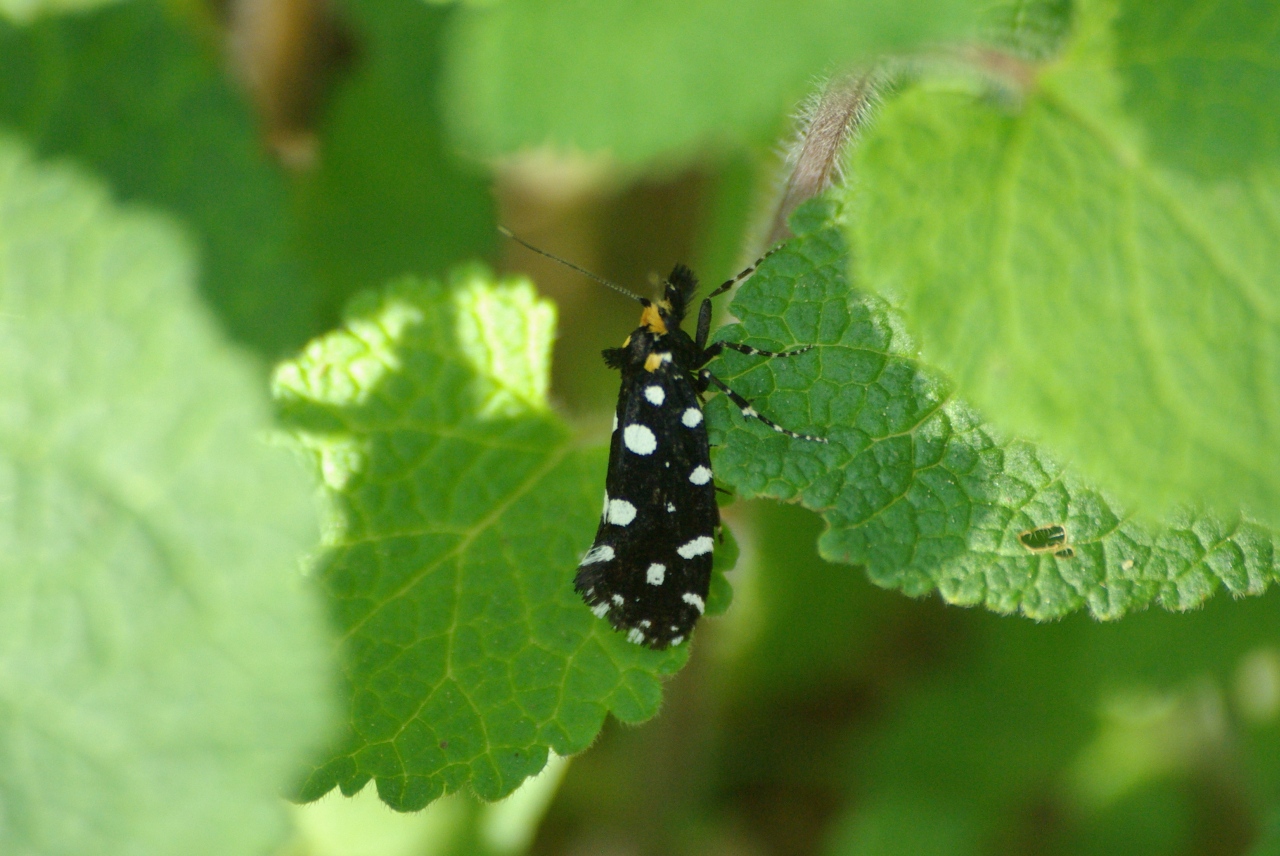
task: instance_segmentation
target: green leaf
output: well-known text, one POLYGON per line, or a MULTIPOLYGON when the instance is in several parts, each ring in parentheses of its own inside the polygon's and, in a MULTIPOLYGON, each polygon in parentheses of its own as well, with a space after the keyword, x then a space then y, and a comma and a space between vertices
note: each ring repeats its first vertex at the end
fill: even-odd
POLYGON ((303 256, 340 307, 351 294, 401 275, 442 273, 449 265, 490 252, 496 237, 489 176, 476 166, 459 161, 445 144, 435 83, 441 73, 442 40, 449 10, 429 7, 419 0, 383 0, 377 3, 350 2, 341 7, 359 45, 353 71, 335 91, 319 129, 319 166, 311 173, 299 178, 296 203, 303 256))
POLYGON ((1073 13, 1073 0, 1009 0, 994 4, 982 10, 980 32, 983 41, 1016 57, 1031 60, 1043 60, 1056 55, 1069 34, 1073 13))
POLYGON ((483 154, 500 154, 543 145, 594 152, 603 149, 625 163, 692 156, 694 149, 763 141, 777 134, 780 116, 808 92, 812 78, 888 50, 900 50, 962 32, 973 18, 968 0, 913 0, 896 3, 838 0, 779 3, 768 0, 668 0, 618 5, 565 0, 542 2, 513 0, 489 7, 460 10, 447 65, 447 95, 459 139, 483 154))
POLYGON ((1275 162, 1280 154, 1280 87, 1275 84, 1280 61, 1280 7, 1263 0, 1216 4, 1209 8, 1194 0, 1167 0, 1159 3, 1125 0, 1115 21, 1115 63, 1123 86, 1125 108, 1144 124, 1153 157, 1193 173, 1208 176, 1236 173, 1258 162, 1275 162))
POLYGON ((264 852, 283 832, 278 793, 304 753, 317 747, 330 725, 326 653, 320 616, 299 572, 298 558, 315 543, 315 514, 304 473, 288 455, 261 442, 270 414, 248 362, 222 341, 194 295, 195 266, 188 241, 155 215, 115 206, 100 185, 69 169, 36 164, 11 139, 0 136, 0 451, 0 805, 0 851, 17 854, 247 854, 264 852))
MULTIPOLYGON (((778 698, 822 692, 817 687, 836 686, 866 666, 870 654, 908 602, 895 593, 872 587, 862 575, 820 559, 816 541, 825 527, 821 519, 811 511, 786 503, 758 501, 739 505, 739 513, 748 513, 754 538, 754 598, 746 598, 748 614, 734 616, 735 626, 748 625, 752 649, 738 660, 739 679, 733 682, 732 691, 741 705, 754 712, 762 697, 778 698)), ((783 766, 799 767, 812 758, 772 758, 768 765, 776 770, 783 766)), ((769 746, 781 756, 789 753, 775 743, 769 746)))
MULTIPOLYGON (((314 457, 332 507, 319 567, 341 635, 350 718, 346 735, 303 786, 298 797, 313 800, 336 786, 349 795, 375 777, 383 800, 396 809, 413 810, 468 783, 482 799, 498 799, 543 767, 549 747, 562 756, 582 750, 595 738, 608 712, 629 723, 655 715, 661 695, 659 676, 676 671, 686 661, 688 646, 659 653, 631 644, 588 610, 572 587, 573 573, 597 526, 607 453, 602 441, 581 446, 546 404, 546 387, 555 311, 523 281, 495 281, 483 270, 471 269, 455 273, 447 284, 407 279, 355 301, 344 329, 314 342, 297 360, 281 365, 275 383, 285 422, 314 457)), ((728 601, 725 583, 716 580, 710 606, 722 609, 728 601)), ((737 556, 732 543, 716 552, 720 568, 737 556)))
POLYGON ((0 0, 0 18, 7 17, 14 22, 21 24, 29 22, 40 16, 79 12, 114 3, 119 0, 0 0))
POLYGON ((717 479, 745 497, 765 496, 799 503, 822 514, 829 527, 819 541, 824 559, 865 565, 873 582, 918 596, 936 588, 947 601, 1048 620, 1085 607, 1098 618, 1114 618, 1152 603, 1179 610, 1200 605, 1221 586, 1237 595, 1262 593, 1277 577, 1274 533, 1242 515, 1227 517, 1183 510, 1158 527, 1138 523, 1111 499, 1029 443, 1002 437, 953 397, 948 384, 916 361, 914 348, 885 300, 850 289, 846 276, 849 260, 838 213, 818 202, 793 219, 798 238, 773 255, 739 291, 731 310, 742 321, 719 336, 774 351, 809 342, 817 346, 801 356, 768 360, 728 352, 712 369, 770 418, 793 430, 827 436, 829 444, 792 440, 744 417, 722 396, 706 407, 717 479), (1041 550, 1035 529, 1060 525, 1062 546, 1041 550))
POLYGON ((1248 852, 1248 856, 1275 856, 1280 853, 1280 810, 1273 806, 1266 812, 1261 831, 1253 845, 1248 852))
MULTIPOLYGON (((1206 852, 1222 828, 1198 823, 1197 805, 1169 805, 1164 798, 1169 785, 1190 793, 1225 773, 1228 781, 1257 784, 1259 777, 1274 778, 1274 745, 1278 730, 1273 701, 1266 723, 1244 721, 1238 702, 1241 667, 1261 651, 1274 658, 1274 628, 1280 616, 1280 599, 1274 594, 1244 602, 1216 601, 1191 614, 1174 616, 1154 611, 1105 625, 1078 616, 1041 626, 971 613, 955 617, 941 664, 907 682, 849 755, 847 781, 856 784, 855 798, 829 853, 989 853, 989 842, 1025 834, 1030 823, 1042 848, 1049 852, 1114 853, 1206 852), (896 826, 903 814, 938 818, 936 835, 923 834, 921 850, 901 849, 880 838, 880 849, 856 849, 896 826), (1060 846, 1076 837, 1111 846, 1060 846), (1047 814, 1063 820, 1047 828, 1039 819, 1047 814), (942 847, 923 849, 931 838, 942 847)), ((1250 799, 1273 800, 1261 787, 1250 799)))
POLYGON ((1243 506, 1271 523, 1280 522, 1280 400, 1269 392, 1280 384, 1280 332, 1275 308, 1280 288, 1280 169, 1261 165, 1244 176, 1203 183, 1162 166, 1145 152, 1138 133, 1119 107, 1119 82, 1108 69, 1109 18, 1085 6, 1077 24, 1077 43, 1068 59, 1047 70, 1014 113, 955 89, 916 87, 887 106, 854 162, 859 181, 849 225, 857 247, 858 270, 869 288, 898 295, 927 361, 941 367, 987 416, 1021 435, 1044 440, 1143 511, 1157 513, 1178 502, 1208 502, 1225 513, 1243 506))
POLYGON ((321 297, 293 254, 289 200, 283 174, 266 160, 253 117, 217 54, 181 28, 182 20, 150 0, 139 0, 86 14, 45 19, 23 29, 0 23, 0 56, 4 57, 4 74, 0 76, 0 123, 20 132, 41 155, 71 156, 102 174, 119 197, 169 211, 186 223, 200 260, 198 285, 202 296, 231 337, 272 359, 294 350, 327 326, 321 297))

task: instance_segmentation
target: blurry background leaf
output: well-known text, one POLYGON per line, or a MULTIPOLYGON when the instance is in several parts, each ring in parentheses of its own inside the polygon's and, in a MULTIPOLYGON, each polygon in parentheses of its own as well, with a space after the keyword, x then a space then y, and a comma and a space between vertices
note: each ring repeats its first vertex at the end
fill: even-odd
POLYGON ((1280 63, 1280 8, 1268 2, 1221 3, 1208 8, 1191 0, 1156 3, 1122 0, 1115 22, 1115 62, 1124 90, 1124 107, 1144 124, 1152 156, 1180 169, 1206 176, 1238 174, 1254 164, 1275 163, 1280 156, 1280 86, 1276 86, 1276 70, 1280 63))
POLYGON ((75 13, 116 2, 118 0, 0 0, 0 16, 5 16, 17 23, 27 23, 40 16, 51 16, 66 13, 75 13))
POLYGON ((794 3, 771 0, 665 0, 650 3, 604 4, 567 0, 548 2, 511 1, 484 8, 467 8, 458 13, 447 63, 449 115, 460 141, 482 154, 499 154, 546 145, 565 151, 605 151, 625 163, 684 158, 693 150, 772 140, 781 132, 779 106, 793 104, 806 94, 813 78, 880 55, 962 33, 974 22, 969 0, 913 0, 895 3, 835 0, 794 3))
POLYGON ((1054 56, 1070 34, 1074 8, 1073 0, 1011 0, 989 4, 981 10, 979 31, 981 42, 1006 51, 1018 58, 1030 60, 1045 60, 1054 56))
MULTIPOLYGON (((1148 154, 1120 104, 1121 81, 1109 70, 1111 30, 1107 3, 1082 4, 1068 58, 1046 69, 1019 107, 1010 109, 953 87, 919 86, 888 103, 854 162, 859 179, 849 222, 865 286, 901 297, 908 322, 919 334, 923 357, 950 373, 958 391, 997 423, 1024 436, 1040 438, 1146 513, 1161 513, 1177 502, 1208 502, 1229 515, 1242 506, 1271 523, 1280 522, 1280 407, 1267 391, 1280 383, 1274 304, 1280 282, 1280 165, 1257 164, 1249 173, 1205 183, 1163 166, 1148 154)), ((1248 86, 1231 107, 1255 115, 1248 86)), ((1275 22, 1259 12, 1252 20, 1262 29, 1275 22)))
POLYGON ((187 223, 200 262, 198 283, 202 296, 232 337, 270 359, 299 346, 326 323, 319 297, 292 254, 287 188, 283 176, 267 160, 249 110, 225 72, 213 45, 202 45, 157 3, 141 0, 86 14, 44 19, 21 29, 0 23, 0 54, 6 58, 0 79, 0 124, 19 131, 42 154, 71 156, 101 172, 122 199, 142 201, 171 212, 187 223))
MULTIPOLYGON (((857 798, 833 841, 832 853, 972 853, 1023 852, 1028 845, 1066 853, 1186 853, 1241 852, 1253 834, 1242 783, 1270 779, 1278 709, 1275 698, 1260 719, 1249 715, 1238 670, 1259 653, 1276 650, 1272 625, 1280 610, 1280 600, 1273 595, 1244 603, 1217 600, 1187 617, 1148 612, 1115 624, 1098 624, 1080 616, 1042 626, 969 614, 963 617, 951 668, 940 668, 901 697, 893 717, 867 730, 851 748, 848 783, 857 798), (958 839, 945 846, 908 852, 900 839, 871 848, 864 843, 899 812, 937 814, 958 839)), ((1274 792, 1274 781, 1254 792, 1260 797, 1274 792)))
POLYGON ((281 834, 283 814, 276 795, 301 759, 327 736, 328 669, 318 613, 299 572, 298 557, 315 542, 314 511, 300 466, 262 441, 270 416, 249 364, 222 342, 195 298, 193 257, 185 239, 166 220, 110 202, 100 185, 67 168, 38 165, 9 137, 0 138, 0 341, 0 626, 0 851, 17 854, 257 854, 281 834))
MULTIPOLYGON (((277 392, 286 422, 302 446, 312 451, 333 507, 320 571, 342 634, 350 720, 345 739, 303 785, 301 799, 314 799, 338 785, 349 795, 376 777, 380 796, 395 809, 413 810, 466 784, 485 800, 502 797, 544 766, 549 747, 563 756, 583 749, 594 739, 608 711, 631 723, 653 716, 662 697, 658 677, 682 666, 689 646, 659 653, 634 645, 591 614, 571 586, 573 572, 598 522, 606 453, 602 444, 580 445, 548 409, 545 388, 555 311, 524 283, 497 283, 481 269, 457 271, 447 284, 405 280, 353 303, 345 329, 318 340, 277 372, 277 392)), ((717 551, 720 567, 737 555, 733 545, 717 551)), ((711 606, 727 606, 723 582, 711 606)))
POLYGON ((437 95, 446 22, 454 15, 450 10, 430 7, 419 0, 384 0, 375 3, 353 2, 340 6, 355 41, 354 71, 338 87, 319 124, 317 170, 300 177, 297 198, 301 251, 317 278, 324 282, 332 304, 339 307, 348 295, 406 273, 441 273, 451 264, 489 252, 496 237, 489 177, 477 165, 464 163, 450 153, 442 134, 437 95))

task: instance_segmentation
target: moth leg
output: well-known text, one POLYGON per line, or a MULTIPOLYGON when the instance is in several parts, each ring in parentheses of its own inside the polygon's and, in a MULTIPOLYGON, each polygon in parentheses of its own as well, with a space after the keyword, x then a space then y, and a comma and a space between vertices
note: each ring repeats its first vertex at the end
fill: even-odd
POLYGON ((698 367, 705 365, 721 353, 725 348, 749 355, 757 355, 771 358, 776 357, 787 357, 802 354, 812 349, 814 345, 807 345, 799 348, 781 352, 775 352, 760 349, 734 342, 718 341, 702 349, 697 363, 698 367))
POLYGON ((734 286, 754 273, 764 260, 781 248, 781 244, 765 253, 751 265, 723 283, 710 293, 703 301, 700 307, 695 339, 696 345, 700 353, 708 342, 712 312, 712 299, 724 293, 734 286))
POLYGON ((710 293, 707 299, 711 299, 727 291, 735 285, 748 277, 756 271, 760 264, 780 249, 782 244, 770 250, 763 255, 752 264, 740 272, 735 276, 723 283, 710 293))
POLYGON ((738 406, 744 417, 755 418, 772 428, 774 431, 796 439, 800 439, 823 443, 828 443, 827 438, 796 433, 782 427, 761 414, 744 398, 730 388, 722 381, 705 368, 699 372, 699 380, 705 383, 713 384, 728 396, 733 403, 738 406))
POLYGON ((709 337, 710 325, 712 318, 712 303, 710 298, 706 298, 701 303, 696 331, 695 344, 698 352, 702 353, 705 349, 706 344, 709 337))

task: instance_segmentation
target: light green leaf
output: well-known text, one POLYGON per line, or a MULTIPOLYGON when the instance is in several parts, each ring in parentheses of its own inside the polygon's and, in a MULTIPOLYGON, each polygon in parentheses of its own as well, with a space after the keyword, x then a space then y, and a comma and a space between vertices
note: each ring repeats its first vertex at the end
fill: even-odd
POLYGON ((1272 523, 1280 522, 1280 399, 1270 392, 1280 386, 1280 327, 1280 167, 1259 166, 1244 176, 1204 183, 1160 165, 1144 150, 1140 134, 1120 109, 1120 83, 1109 70, 1110 17, 1084 9, 1070 58, 1047 70, 1014 113, 956 89, 917 87, 887 106, 855 160, 859 183, 849 224, 858 248, 858 268, 868 287, 898 295, 927 361, 940 366, 988 417, 1025 436, 1041 438, 1144 511, 1157 513, 1178 502, 1210 502, 1225 513, 1242 506, 1272 523))
POLYGON ((626 163, 691 156, 695 149, 764 141, 780 131, 779 119, 811 89, 812 79, 888 50, 899 50, 962 32, 973 20, 968 0, 912 0, 896 3, 832 0, 778 3, 773 0, 677 0, 619 5, 560 0, 541 2, 513 0, 488 8, 459 10, 446 68, 448 101, 459 139, 483 154, 499 154, 545 145, 568 150, 606 151, 626 163))
MULTIPOLYGON (((524 281, 497 282, 480 269, 456 272, 447 285, 406 279, 354 302, 344 329, 314 342, 299 358, 278 368, 276 390, 286 421, 300 444, 312 452, 332 507, 319 568, 341 636, 348 695, 348 733, 301 789, 301 799, 314 799, 337 786, 350 795, 374 777, 384 802, 408 811, 468 784, 482 799, 497 800, 543 767, 549 747, 562 756, 582 750, 595 738, 607 712, 630 723, 654 716, 661 698, 660 676, 677 670, 687 659, 688 645, 660 653, 631 644, 591 613, 572 588, 573 573, 597 526, 607 454, 602 440, 583 447, 548 409, 545 397, 554 312, 524 281)), ((715 581, 711 607, 727 606, 727 585, 715 581)), ((719 568, 737 556, 731 542, 716 553, 719 568)))
POLYGON ((315 516, 303 472, 288 455, 263 443, 270 415, 247 361, 222 342, 195 297, 193 255, 185 239, 159 217, 115 206, 99 185, 68 169, 35 164, 12 140, 0 137, 0 494, 0 850, 7 854, 251 854, 263 852, 283 831, 278 792, 325 735, 330 713, 322 626, 297 561, 315 541, 315 516))
POLYGON ((1180 610, 1200 605, 1221 586, 1238 595, 1262 593, 1277 577, 1276 544, 1272 531, 1244 517, 1181 511, 1159 528, 1138 523, 1111 499, 1029 443, 1002 437, 953 396, 947 383, 920 365, 898 319, 882 299, 852 290, 847 282, 848 254, 838 221, 823 220, 831 212, 818 203, 802 211, 793 226, 800 237, 769 258, 736 296, 731 310, 741 321, 720 335, 774 351, 809 342, 817 347, 801 356, 768 360, 729 352, 712 368, 760 411, 789 429, 826 435, 828 445, 790 439, 744 417, 722 396, 709 402, 707 412, 717 478, 746 497, 763 496, 796 502, 821 513, 829 527, 820 540, 820 552, 829 560, 865 565, 873 582, 918 596, 936 588, 949 602, 1048 619, 1085 607, 1099 618, 1115 618, 1153 603, 1180 610), (1059 545, 1045 550, 1037 540, 1054 543, 1036 529, 1060 527, 1059 545))
POLYGON ((1277 70, 1280 66, 1280 6, 1263 0, 1208 5, 1194 0, 1164 0, 1158 4, 1141 0, 1122 0, 1115 23, 1116 67, 1123 84, 1125 108, 1144 123, 1153 157, 1185 170, 1207 176, 1237 173, 1258 162, 1275 162, 1280 155, 1280 88, 1277 84, 1277 70))
POLYGON ((119 0, 0 0, 0 17, 6 17, 19 24, 28 23, 40 16, 79 12, 114 3, 119 0))

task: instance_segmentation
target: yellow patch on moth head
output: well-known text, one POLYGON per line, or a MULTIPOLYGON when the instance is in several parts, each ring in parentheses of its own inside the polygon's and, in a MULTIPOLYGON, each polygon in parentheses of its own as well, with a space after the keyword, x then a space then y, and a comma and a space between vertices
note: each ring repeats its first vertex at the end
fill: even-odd
POLYGON ((666 325, 658 309, 655 305, 650 304, 645 306, 640 319, 640 325, 647 328, 651 332, 660 335, 665 335, 668 331, 666 325))
POLYGON ((656 352, 651 352, 646 358, 644 365, 645 371, 655 372, 664 361, 664 355, 656 352))
POLYGON ((622 344, 622 347, 625 348, 629 346, 631 341, 631 337, 629 334, 622 344))

